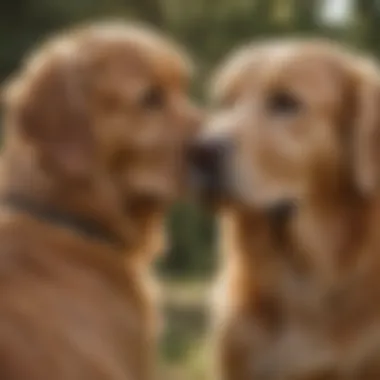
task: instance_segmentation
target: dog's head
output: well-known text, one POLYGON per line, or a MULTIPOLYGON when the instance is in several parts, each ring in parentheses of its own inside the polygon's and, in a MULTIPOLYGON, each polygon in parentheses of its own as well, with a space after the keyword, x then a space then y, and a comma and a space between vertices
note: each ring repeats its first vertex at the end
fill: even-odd
POLYGON ((371 196, 379 184, 380 81, 377 69, 369 60, 354 55, 344 49, 327 42, 319 41, 290 41, 245 47, 233 56, 217 73, 214 92, 218 105, 192 151, 192 162, 202 188, 217 196, 223 194, 246 205, 265 208, 288 202, 298 202, 318 191, 340 191, 342 186, 359 192, 364 196, 371 196))
POLYGON ((185 146, 195 131, 199 120, 198 112, 188 99, 187 90, 190 71, 188 60, 179 48, 156 32, 140 26, 127 26, 120 23, 104 23, 79 28, 52 39, 28 59, 5 93, 11 127, 7 132, 23 142, 35 152, 34 156, 48 173, 50 178, 54 177, 91 182, 94 178, 105 183, 120 198, 130 202, 142 200, 167 204, 179 195, 183 184, 183 170, 185 146))

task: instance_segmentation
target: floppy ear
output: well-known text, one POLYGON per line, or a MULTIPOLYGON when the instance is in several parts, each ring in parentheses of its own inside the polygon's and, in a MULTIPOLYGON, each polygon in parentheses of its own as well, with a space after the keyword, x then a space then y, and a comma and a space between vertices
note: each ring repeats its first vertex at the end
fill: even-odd
POLYGON ((368 196, 372 195, 379 185, 380 177, 380 72, 376 66, 369 62, 357 62, 354 74, 354 89, 353 110, 354 114, 351 121, 353 127, 352 132, 352 146, 354 179, 359 189, 363 195, 368 196))
POLYGON ((87 174, 92 163, 92 149, 94 148, 92 138, 83 90, 81 83, 82 79, 77 70, 67 57, 59 57, 43 64, 35 70, 27 70, 25 74, 11 84, 8 90, 10 107, 19 132, 36 148, 37 153, 50 167, 54 166, 54 173, 60 173, 66 176, 82 177, 87 174))

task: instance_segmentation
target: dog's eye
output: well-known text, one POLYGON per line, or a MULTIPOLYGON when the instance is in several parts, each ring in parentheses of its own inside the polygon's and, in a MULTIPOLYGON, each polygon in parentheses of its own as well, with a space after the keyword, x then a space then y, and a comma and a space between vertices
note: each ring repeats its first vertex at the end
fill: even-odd
POLYGON ((268 100, 267 106, 267 110, 272 114, 279 116, 290 116, 295 114, 299 112, 301 108, 301 104, 299 100, 291 94, 284 92, 279 92, 272 95, 268 100))
POLYGON ((142 96, 140 102, 142 106, 146 109, 153 110, 157 110, 163 107, 165 102, 165 98, 163 90, 159 87, 158 86, 154 86, 146 90, 146 91, 142 96))

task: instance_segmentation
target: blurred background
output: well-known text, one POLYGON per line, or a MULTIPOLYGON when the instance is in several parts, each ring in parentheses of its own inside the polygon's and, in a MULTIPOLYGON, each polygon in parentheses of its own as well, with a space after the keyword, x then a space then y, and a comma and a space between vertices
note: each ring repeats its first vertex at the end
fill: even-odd
MULTIPOLYGON (((380 0, 375 0, 0 0, 0 77, 3 81, 18 65, 22 57, 42 39, 50 33, 83 21, 111 18, 130 20, 140 20, 154 25, 172 36, 179 42, 185 45, 194 58, 199 71, 194 83, 194 96, 203 101, 202 86, 214 65, 228 53, 239 45, 260 38, 291 35, 325 36, 360 48, 380 58, 380 0)), ((167 326, 162 342, 161 351, 164 379, 207 379, 207 335, 207 294, 217 260, 214 242, 215 226, 211 216, 190 204, 180 204, 175 206, 167 222, 171 233, 171 245, 169 251, 157 266, 163 280, 167 326)))

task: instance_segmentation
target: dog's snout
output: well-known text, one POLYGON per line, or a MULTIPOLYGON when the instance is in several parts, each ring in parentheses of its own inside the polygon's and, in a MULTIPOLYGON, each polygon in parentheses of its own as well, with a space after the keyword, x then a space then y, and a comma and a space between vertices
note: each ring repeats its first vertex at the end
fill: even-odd
POLYGON ((199 140, 193 143, 189 150, 189 158, 192 180, 196 185, 197 187, 207 191, 216 192, 221 190, 225 186, 226 168, 227 158, 230 147, 228 141, 219 139, 205 139, 203 140, 199 140))

